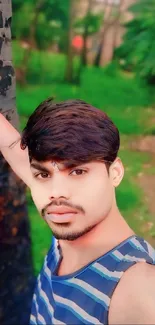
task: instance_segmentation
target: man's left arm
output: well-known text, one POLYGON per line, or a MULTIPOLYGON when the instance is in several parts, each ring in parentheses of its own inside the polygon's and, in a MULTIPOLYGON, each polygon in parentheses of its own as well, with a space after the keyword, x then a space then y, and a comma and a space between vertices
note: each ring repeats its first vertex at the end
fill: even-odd
POLYGON ((112 298, 109 313, 109 325, 116 324, 155 324, 155 265, 150 265, 146 263, 138 263, 126 271, 120 282, 116 288, 112 298))

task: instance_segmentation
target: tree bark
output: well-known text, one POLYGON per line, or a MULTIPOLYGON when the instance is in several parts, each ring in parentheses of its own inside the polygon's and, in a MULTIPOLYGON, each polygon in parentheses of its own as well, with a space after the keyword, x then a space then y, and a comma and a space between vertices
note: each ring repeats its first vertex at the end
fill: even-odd
MULTIPOLYGON (((101 40, 99 44, 98 49, 94 62, 94 66, 99 67, 100 65, 101 58, 104 46, 106 33, 109 28, 111 25, 111 14, 113 9, 113 5, 112 3, 110 11, 108 16, 104 22, 103 30, 101 34, 101 40), (110 24, 109 22, 110 20, 110 24)), ((108 5, 107 2, 106 4, 108 5)), ((105 6, 104 9, 105 11, 105 6)))
POLYGON ((83 35, 83 45, 81 57, 81 62, 83 66, 86 66, 87 64, 87 37, 88 39, 87 27, 85 27, 85 31, 83 35))
POLYGON ((67 62, 65 76, 65 81, 69 83, 73 83, 74 79, 73 73, 73 50, 72 46, 73 32, 73 23, 74 5, 74 0, 69 0, 70 5, 69 8, 69 23, 67 37, 67 62))
MULTIPOLYGON (((101 57, 104 50, 105 38, 106 34, 111 26, 114 26, 119 24, 120 22, 120 18, 123 11, 122 10, 123 5, 125 0, 120 0, 120 2, 117 9, 117 14, 115 18, 113 20, 112 16, 113 4, 111 5, 111 9, 108 16, 105 21, 104 23, 103 30, 101 34, 101 40, 99 44, 98 50, 94 61, 94 65, 97 67, 99 67, 101 62, 101 57)), ((118 26, 117 27, 118 29, 118 26)))
POLYGON ((94 62, 94 66, 99 67, 100 65, 101 56, 103 51, 104 45, 105 33, 102 37, 102 39, 99 45, 98 49, 94 62))
MULTIPOLYGON (((32 295, 34 288, 34 280, 31 253, 31 244, 25 194, 25 186, 21 180, 15 175, 1 155, 0 156, 0 324, 20 324, 25 325, 29 323, 32 295)), ((15 103, 15 73, 12 65, 11 46, 11 21, 12 13, 11 0, 1 0, 0 3, 0 112, 4 114, 7 119, 17 128, 19 124, 15 103)))
MULTIPOLYGON (((88 27, 89 27, 87 21, 84 27, 83 42, 83 47, 81 57, 81 61, 83 66, 86 66, 87 64, 87 42, 89 34, 88 27)), ((93 2, 92 0, 88 0, 88 5, 86 15, 87 18, 93 10, 93 2)))

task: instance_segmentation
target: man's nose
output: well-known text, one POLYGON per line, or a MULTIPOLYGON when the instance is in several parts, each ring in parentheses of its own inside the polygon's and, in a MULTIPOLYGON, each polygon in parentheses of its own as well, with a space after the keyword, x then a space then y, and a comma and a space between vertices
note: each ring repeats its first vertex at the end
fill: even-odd
POLYGON ((55 200, 60 199, 62 198, 68 200, 70 197, 70 192, 69 187, 66 180, 58 174, 53 177, 52 183, 49 190, 49 198, 50 200, 57 199, 55 200))

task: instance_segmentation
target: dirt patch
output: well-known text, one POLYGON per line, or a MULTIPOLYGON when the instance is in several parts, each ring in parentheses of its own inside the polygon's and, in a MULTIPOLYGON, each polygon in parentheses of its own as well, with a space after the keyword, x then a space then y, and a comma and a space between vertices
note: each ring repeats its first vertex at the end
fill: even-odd
POLYGON ((154 247, 155 247, 155 236, 150 234, 152 233, 150 231, 154 229, 155 225, 155 175, 150 175, 142 173, 140 173, 137 180, 138 184, 142 189, 144 193, 144 199, 150 215, 152 216, 150 220, 144 223, 141 229, 141 230, 144 234, 145 239, 154 247))
POLYGON ((151 158, 150 162, 143 165, 143 172, 138 174, 138 183, 142 188, 144 192, 146 202, 150 212, 154 217, 154 222, 155 220, 155 175, 149 175, 146 170, 145 174, 145 170, 152 168, 155 168, 155 136, 142 136, 140 137, 136 137, 133 141, 133 138, 129 145, 131 149, 132 150, 133 150, 150 153, 151 158))
POLYGON ((134 141, 133 139, 132 142, 130 144, 130 148, 133 150, 141 151, 145 152, 149 152, 150 153, 155 154, 155 136, 139 136, 141 137, 136 137, 134 141))
POLYGON ((149 174, 148 172, 150 168, 151 168, 155 169, 155 136, 140 136, 133 139, 131 141, 129 144, 130 149, 136 151, 144 152, 148 152, 150 154, 151 158, 149 163, 145 163, 143 166, 143 171, 137 175, 137 181, 138 185, 142 188, 144 195, 144 200, 148 209, 149 213, 152 217, 149 221, 144 223, 142 231, 145 235, 145 239, 149 241, 150 245, 151 243, 154 248, 155 246, 155 237, 150 235, 150 230, 154 229, 155 223, 155 174, 149 174))
MULTIPOLYGON (((153 235, 151 235, 152 229, 154 234, 155 220, 155 175, 150 175, 143 173, 139 173, 137 180, 138 184, 142 189, 144 194, 144 200, 146 205, 148 209, 149 214, 151 217, 151 219, 143 224, 141 231, 143 232, 145 240, 146 239, 154 248, 155 246, 155 236, 153 235)), ((146 168, 151 167, 150 163, 149 166, 144 165, 143 167, 146 168)))
POLYGON ((155 175, 139 174, 138 179, 138 183, 142 188, 144 192, 144 198, 146 203, 149 208, 150 213, 154 216, 154 221, 155 219, 155 175))

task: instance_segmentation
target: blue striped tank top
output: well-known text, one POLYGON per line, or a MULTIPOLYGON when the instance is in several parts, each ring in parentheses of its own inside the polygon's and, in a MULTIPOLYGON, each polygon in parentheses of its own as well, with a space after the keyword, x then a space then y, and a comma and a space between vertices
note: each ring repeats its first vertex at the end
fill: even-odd
POLYGON ((108 324, 108 312, 112 296, 114 291, 124 272, 136 263, 139 262, 146 262, 150 264, 155 264, 155 251, 150 244, 143 239, 135 235, 133 235, 123 242, 102 256, 76 272, 66 276, 57 276, 55 272, 61 259, 57 240, 55 239, 47 255, 41 272, 37 279, 37 283, 33 299, 30 324, 52 324, 56 325, 65 324, 87 324, 91 325, 98 324, 108 324))

